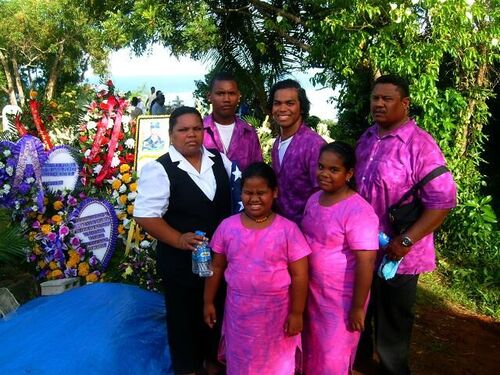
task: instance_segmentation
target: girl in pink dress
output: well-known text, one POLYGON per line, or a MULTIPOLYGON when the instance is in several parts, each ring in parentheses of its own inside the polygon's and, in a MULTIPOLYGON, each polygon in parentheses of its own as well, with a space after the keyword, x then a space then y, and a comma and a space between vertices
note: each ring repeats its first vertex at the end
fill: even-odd
POLYGON ((321 150, 317 170, 317 178, 321 190, 310 197, 306 205, 304 216, 301 227, 313 253, 309 256, 310 272, 309 290, 303 335, 304 367, 306 375, 343 375, 350 374, 360 333, 364 328, 364 319, 378 245, 378 219, 371 206, 360 196, 356 193, 351 184, 355 162, 354 150, 347 144, 340 142, 335 142, 324 146, 321 150))
POLYGON ((227 283, 227 293, 222 331, 221 356, 225 357, 227 364, 227 374, 250 375, 293 375, 295 367, 295 353, 300 344, 300 335, 303 325, 303 313, 306 301, 308 277, 307 256, 311 250, 296 224, 272 211, 273 202, 278 194, 276 177, 271 167, 264 163, 253 163, 242 174, 242 199, 244 211, 223 221, 217 229, 211 242, 214 253, 213 265, 214 275, 206 280, 204 299, 204 314, 206 323, 210 326, 223 317, 217 315, 213 301, 223 275, 227 283))

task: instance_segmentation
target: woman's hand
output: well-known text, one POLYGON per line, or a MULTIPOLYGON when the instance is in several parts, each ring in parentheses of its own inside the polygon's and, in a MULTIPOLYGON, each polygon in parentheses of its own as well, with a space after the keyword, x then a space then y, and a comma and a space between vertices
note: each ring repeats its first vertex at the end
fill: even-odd
POLYGON ((303 327, 303 318, 302 314, 298 314, 290 313, 287 320, 285 327, 285 332, 286 332, 288 336, 294 336, 298 334, 302 331, 303 327))
POLYGON ((207 325, 211 328, 213 328, 213 327, 216 322, 216 311, 215 307, 213 303, 205 303, 204 306, 204 320, 207 325))
POLYGON ((364 329, 364 327, 365 313, 363 308, 352 307, 349 313, 348 320, 349 330, 354 331, 358 331, 362 332, 364 329))
POLYGON ((196 235, 196 234, 192 232, 182 233, 178 240, 177 248, 185 250, 194 251, 196 246, 200 244, 205 238, 202 236, 196 235))

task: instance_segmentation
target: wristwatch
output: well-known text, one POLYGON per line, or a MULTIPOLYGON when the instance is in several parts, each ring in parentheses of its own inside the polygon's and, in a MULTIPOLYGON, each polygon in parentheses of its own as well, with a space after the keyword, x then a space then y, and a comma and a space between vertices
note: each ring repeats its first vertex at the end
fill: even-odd
POLYGON ((411 247, 413 244, 413 242, 410 237, 407 236, 403 236, 401 241, 401 245, 405 247, 411 247))

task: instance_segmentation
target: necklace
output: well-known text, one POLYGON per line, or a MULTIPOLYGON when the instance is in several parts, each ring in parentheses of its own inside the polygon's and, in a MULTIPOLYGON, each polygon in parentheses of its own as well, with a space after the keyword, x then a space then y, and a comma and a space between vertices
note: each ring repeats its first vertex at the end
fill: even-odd
POLYGON ((256 219, 250 216, 245 212, 244 211, 245 216, 246 216, 253 221, 257 223, 262 223, 268 220, 272 213, 262 218, 258 219, 256 219))

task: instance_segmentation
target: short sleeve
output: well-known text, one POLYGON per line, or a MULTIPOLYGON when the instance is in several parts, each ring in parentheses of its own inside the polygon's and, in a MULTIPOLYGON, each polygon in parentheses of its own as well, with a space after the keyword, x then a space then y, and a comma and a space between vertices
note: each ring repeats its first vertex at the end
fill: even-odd
POLYGON ((222 254, 226 254, 226 246, 227 248, 226 240, 225 231, 226 233, 227 222, 225 219, 217 228, 215 232, 210 241, 210 246, 215 253, 222 254))
MULTIPOLYGON (((350 250, 378 250, 379 248, 378 240, 379 220, 372 207, 367 202, 357 202, 356 204, 352 204, 346 213, 345 225, 346 240, 350 250)), ((360 200, 364 198, 359 197, 360 200)))
POLYGON ((135 200, 134 207, 134 216, 152 218, 161 217, 164 215, 168 208, 170 192, 170 184, 168 176, 163 166, 156 161, 151 161, 142 167, 137 188, 138 194, 135 200))
POLYGON ((286 231, 287 235, 287 251, 288 263, 291 263, 309 255, 311 253, 311 249, 304 236, 297 225, 293 222, 287 220, 288 230, 286 231))

